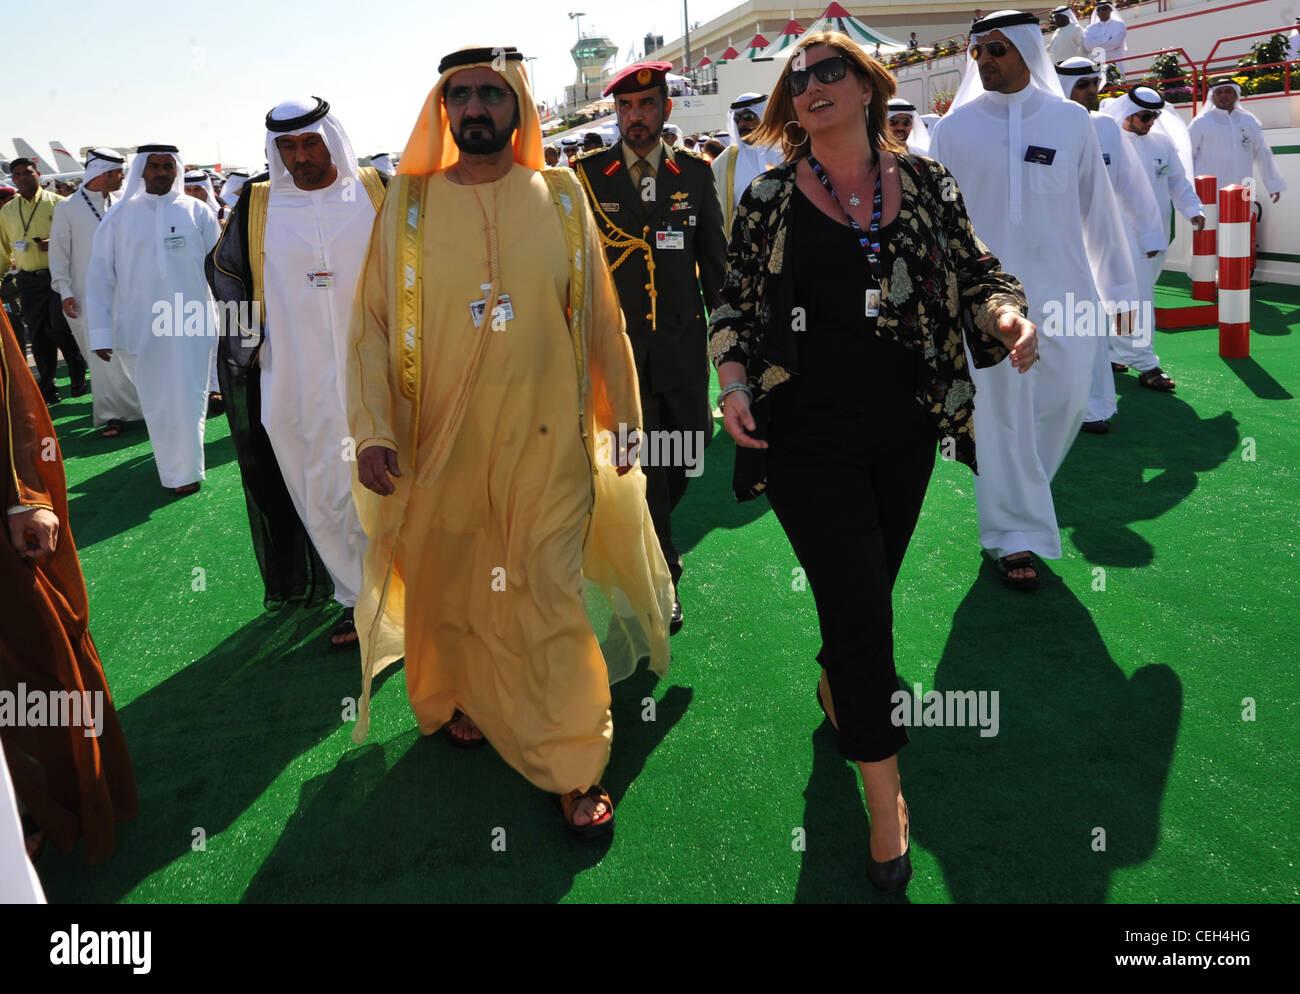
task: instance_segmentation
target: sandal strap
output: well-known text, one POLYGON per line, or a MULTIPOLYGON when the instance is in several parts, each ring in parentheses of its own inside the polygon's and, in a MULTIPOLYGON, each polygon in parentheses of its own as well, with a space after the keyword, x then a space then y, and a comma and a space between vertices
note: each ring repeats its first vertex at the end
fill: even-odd
MULTIPOLYGON (((560 796, 560 801, 566 821, 573 824, 572 815, 574 809, 580 800, 590 799, 599 803, 603 802, 607 809, 605 817, 612 815, 613 809, 613 803, 607 791, 599 785, 593 785, 585 791, 575 790, 560 796)), ((601 822, 591 821, 589 825, 599 824, 601 822)))

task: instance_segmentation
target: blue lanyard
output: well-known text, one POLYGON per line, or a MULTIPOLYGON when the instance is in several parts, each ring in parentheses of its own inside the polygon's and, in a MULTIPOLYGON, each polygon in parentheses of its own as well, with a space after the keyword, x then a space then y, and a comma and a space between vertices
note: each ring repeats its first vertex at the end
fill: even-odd
MULTIPOLYGON (((83 186, 79 191, 83 199, 91 210, 98 222, 102 220, 102 218, 99 212, 94 206, 91 200, 87 195, 83 186)), ((106 203, 107 201, 107 197, 105 197, 106 203)))
POLYGON ((858 223, 844 208, 837 196, 824 169, 811 153, 806 157, 810 167, 823 186, 845 215, 853 229, 859 233, 859 241, 866 253, 869 266, 873 275, 878 279, 882 276, 882 267, 879 260, 880 247, 879 228, 882 211, 881 174, 883 170, 883 165, 878 169, 873 194, 873 210, 868 229, 864 231, 858 223))

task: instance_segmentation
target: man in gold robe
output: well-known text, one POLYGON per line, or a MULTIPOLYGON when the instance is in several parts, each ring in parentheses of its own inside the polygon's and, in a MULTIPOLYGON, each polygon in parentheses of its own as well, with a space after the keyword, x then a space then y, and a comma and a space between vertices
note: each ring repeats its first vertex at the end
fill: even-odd
POLYGON ((572 170, 544 167, 539 122, 520 52, 500 47, 462 49, 444 58, 376 222, 353 317, 347 386, 349 420, 358 462, 357 508, 370 540, 355 617, 363 652, 363 695, 354 741, 365 740, 371 679, 403 654, 410 703, 425 734, 445 726, 454 745, 488 742, 529 781, 559 797, 567 827, 584 838, 613 830, 613 804, 600 784, 612 742, 609 683, 630 675, 641 655, 664 674, 672 588, 645 501, 645 484, 633 451, 641 420, 635 365, 592 216, 572 170), (608 628, 602 645, 593 631, 592 618, 608 628))
POLYGON ((61 456, 50 417, 6 316, 0 311, 0 485, 3 489, 9 539, 0 543, 0 735, 17 798, 27 812, 32 841, 41 834, 66 854, 81 836, 88 863, 104 862, 114 850, 115 823, 137 817, 137 794, 132 765, 97 651, 89 631, 87 593, 68 520, 67 493, 61 456))

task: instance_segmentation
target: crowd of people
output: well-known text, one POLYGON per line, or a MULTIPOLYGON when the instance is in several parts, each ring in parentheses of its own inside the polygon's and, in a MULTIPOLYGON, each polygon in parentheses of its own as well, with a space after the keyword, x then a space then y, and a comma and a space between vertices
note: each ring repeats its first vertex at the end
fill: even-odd
MULTIPOLYGON (((911 878, 910 821, 897 758, 909 735, 896 720, 892 593, 939 452, 974 471, 979 541, 1008 589, 1036 590, 1042 561, 1063 555, 1050 484, 1080 430, 1101 433, 1116 410, 1114 374, 1131 367, 1156 392, 1175 389, 1154 351, 1150 305, 1175 209, 1199 228, 1205 218, 1189 178, 1209 171, 1224 186, 1260 171, 1273 200, 1286 188, 1232 81, 1215 82, 1213 106, 1188 127, 1145 85, 1098 109, 1099 63, 1046 42, 1035 15, 1003 10, 972 23, 966 72, 948 113, 929 128, 884 66, 842 33, 802 37, 770 93, 737 94, 721 137, 675 133, 664 62, 632 64, 609 81, 619 139, 546 148, 520 51, 470 47, 447 54, 398 164, 359 165, 344 127, 321 97, 285 99, 265 114, 266 173, 228 177, 220 190, 168 143, 91 151, 80 190, 66 200, 42 191, 34 163, 14 162, 15 195, 0 211, 0 256, 13 260, 37 377, 5 320, 0 408, 11 553, 0 558, 23 625, 0 638, 0 691, 107 692, 71 534, 61 460, 48 456, 58 350, 77 394, 93 390, 93 418, 110 436, 143 419, 162 485, 185 497, 200 490, 210 396, 220 394, 232 434, 266 606, 338 604, 329 645, 361 653, 362 690, 353 741, 366 739, 375 675, 400 658, 418 726, 462 749, 490 745, 525 779, 556 797, 565 826, 583 838, 609 836, 615 809, 601 781, 612 748, 611 687, 645 661, 662 676, 685 615, 673 517, 718 419, 733 442, 735 499, 767 497, 813 589, 821 638, 815 696, 861 774, 870 822, 866 876, 879 890, 902 890, 911 878), (710 361, 722 389, 709 399, 710 361)), ((102 735, 0 723, 31 848, 45 835, 63 852, 83 837, 90 861, 109 857, 116 822, 135 817, 137 788, 111 699, 102 735)))

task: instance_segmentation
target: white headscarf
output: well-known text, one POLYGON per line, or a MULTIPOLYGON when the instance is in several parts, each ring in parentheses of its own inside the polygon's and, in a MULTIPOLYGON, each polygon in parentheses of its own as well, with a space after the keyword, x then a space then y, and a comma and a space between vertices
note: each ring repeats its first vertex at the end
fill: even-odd
POLYGON ((175 146, 156 144, 140 145, 132 159, 129 168, 123 196, 117 203, 110 207, 110 211, 116 210, 120 205, 146 193, 143 175, 143 171, 150 154, 170 154, 176 164, 175 175, 171 192, 183 195, 185 167, 175 146))
POLYGON ((111 148, 95 148, 88 153, 85 165, 85 170, 82 180, 83 185, 106 173, 115 169, 124 168, 126 163, 125 156, 111 148))
POLYGON ((248 182, 249 176, 244 172, 233 171, 227 175, 220 197, 232 210, 238 200, 243 185, 248 182))
POLYGON ((1095 77, 1100 87, 1104 80, 1101 65, 1086 57, 1076 56, 1065 60, 1057 65, 1056 70, 1063 94, 1068 100, 1074 87, 1080 80, 1095 77))
POLYGON ((1109 0, 1103 0, 1095 6, 1091 14, 1089 23, 1089 27, 1102 22, 1098 15, 1098 11, 1102 6, 1106 6, 1110 7, 1112 12, 1106 23, 1115 22, 1124 25, 1125 23, 1115 7, 1109 0))
POLYGON ((384 152, 371 157, 370 165, 378 171, 381 175, 391 178, 395 173, 395 168, 392 163, 390 153, 384 152))
POLYGON ((910 150, 922 155, 928 155, 930 141, 928 129, 925 122, 917 111, 916 107, 908 99, 895 97, 888 101, 887 120, 893 116, 906 115, 912 119, 912 129, 907 142, 910 150))
POLYGON ((1068 19, 1069 23, 1079 26, 1077 17, 1072 8, 1066 5, 1056 7, 1052 10, 1052 14, 1064 14, 1068 19))
POLYGON ((210 207, 214 213, 220 216, 221 208, 216 199, 215 193, 210 176, 203 169, 188 170, 184 176, 184 186, 199 186, 203 188, 203 196, 195 199, 200 199, 210 207))
POLYGON ((315 97, 288 99, 275 106, 267 116, 269 121, 286 121, 323 112, 321 116, 309 123, 289 131, 272 131, 268 129, 266 133, 266 153, 272 191, 281 188, 296 188, 292 177, 275 145, 275 138, 288 135, 318 134, 325 140, 332 161, 340 178, 351 178, 354 182, 359 180, 358 165, 345 131, 335 117, 329 113, 328 103, 315 97))
POLYGON ((1163 97, 1151 87, 1138 85, 1133 87, 1124 95, 1109 101, 1101 108, 1101 112, 1113 118, 1123 130, 1124 121, 1130 116, 1146 110, 1161 110, 1162 112, 1153 123, 1151 130, 1162 134, 1170 140, 1175 148, 1189 180, 1194 178, 1192 147, 1188 128, 1176 111, 1167 105, 1163 97))
POLYGON ((727 132, 731 145, 741 145, 741 139, 736 121, 736 116, 739 110, 749 110, 756 114, 761 120, 768 105, 768 96, 755 92, 747 92, 740 95, 733 101, 728 110, 727 119, 727 132))
MULTIPOLYGON (((1031 72, 1031 85, 1051 95, 1064 97, 1055 69, 1046 50, 1041 30, 1035 18, 1034 23, 1004 25, 997 23, 1004 18, 1025 16, 1014 10, 999 10, 973 23, 968 45, 980 43, 993 30, 1000 31, 1015 47, 1031 72)), ((970 58, 960 86, 949 109, 950 113, 965 104, 973 101, 984 93, 977 61, 970 58)))

